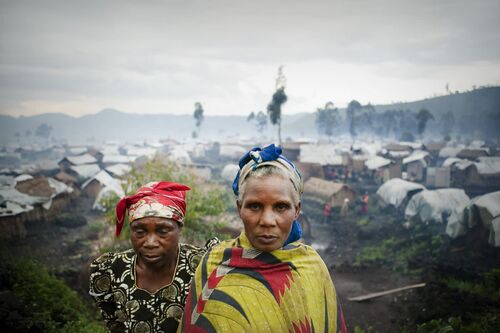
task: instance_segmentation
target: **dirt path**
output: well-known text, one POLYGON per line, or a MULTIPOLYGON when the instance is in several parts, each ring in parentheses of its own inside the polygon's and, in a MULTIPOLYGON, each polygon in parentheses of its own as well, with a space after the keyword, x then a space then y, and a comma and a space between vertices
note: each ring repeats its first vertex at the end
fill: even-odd
POLYGON ((419 282, 393 271, 381 267, 363 268, 354 267, 353 263, 360 246, 356 234, 349 230, 339 233, 339 229, 349 228, 349 226, 340 226, 326 225, 313 222, 313 236, 312 245, 322 257, 329 268, 338 294, 342 304, 347 325, 350 332, 354 332, 355 327, 361 328, 366 332, 389 332, 398 331, 398 327, 407 319, 402 317, 401 307, 411 303, 415 297, 415 290, 409 290, 379 297, 363 302, 348 301, 347 298, 396 288, 419 282))

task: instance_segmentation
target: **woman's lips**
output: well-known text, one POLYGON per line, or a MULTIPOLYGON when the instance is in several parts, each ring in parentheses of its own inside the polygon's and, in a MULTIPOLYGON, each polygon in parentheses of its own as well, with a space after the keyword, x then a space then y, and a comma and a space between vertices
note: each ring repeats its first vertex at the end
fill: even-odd
POLYGON ((259 235, 261 236, 257 236, 258 241, 264 244, 270 244, 274 242, 278 239, 278 237, 273 235, 259 235))
POLYGON ((156 261, 162 257, 158 254, 145 254, 142 256, 144 260, 152 262, 150 261, 156 261))

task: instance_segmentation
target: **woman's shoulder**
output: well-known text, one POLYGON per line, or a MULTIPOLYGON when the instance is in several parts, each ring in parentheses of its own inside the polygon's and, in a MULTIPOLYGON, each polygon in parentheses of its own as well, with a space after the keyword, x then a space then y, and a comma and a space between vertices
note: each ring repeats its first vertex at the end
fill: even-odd
POLYGON ((130 249, 120 252, 107 252, 101 255, 92 261, 91 265, 91 271, 106 270, 111 269, 118 264, 118 265, 127 263, 132 261, 135 254, 134 249, 130 249))
POLYGON ((215 246, 221 243, 221 242, 217 237, 213 237, 206 241, 205 245, 202 247, 190 244, 184 243, 180 243, 180 251, 184 253, 198 253, 203 254, 215 246))

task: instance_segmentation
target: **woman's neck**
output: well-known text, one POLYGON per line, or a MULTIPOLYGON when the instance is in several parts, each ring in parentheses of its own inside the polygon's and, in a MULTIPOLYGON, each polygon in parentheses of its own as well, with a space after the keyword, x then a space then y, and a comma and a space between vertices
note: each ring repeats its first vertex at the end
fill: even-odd
POLYGON ((174 255, 170 256, 164 261, 153 264, 150 264, 143 261, 138 256, 137 258, 135 266, 136 281, 137 287, 146 290, 151 293, 154 293, 165 286, 169 285, 172 281, 176 270, 178 255, 179 255, 178 250, 174 255))

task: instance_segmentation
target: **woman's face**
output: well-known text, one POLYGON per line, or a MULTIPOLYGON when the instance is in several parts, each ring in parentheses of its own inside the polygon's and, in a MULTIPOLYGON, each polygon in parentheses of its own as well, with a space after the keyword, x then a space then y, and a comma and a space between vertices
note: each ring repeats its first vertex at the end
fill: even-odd
POLYGON ((154 265, 161 265, 170 261, 177 256, 177 252, 180 235, 180 225, 175 221, 170 219, 159 217, 146 217, 136 220, 131 223, 131 243, 139 259, 142 263, 154 265))
POLYGON ((246 235, 254 248, 264 251, 269 252, 282 247, 288 237, 291 230, 293 220, 297 218, 300 212, 300 202, 294 203, 293 197, 294 191, 292 183, 288 180, 276 175, 260 178, 250 178, 247 182, 241 201, 237 201, 238 211, 244 225, 246 235))

